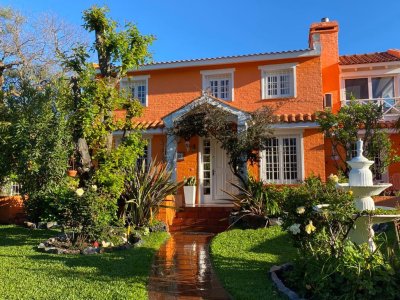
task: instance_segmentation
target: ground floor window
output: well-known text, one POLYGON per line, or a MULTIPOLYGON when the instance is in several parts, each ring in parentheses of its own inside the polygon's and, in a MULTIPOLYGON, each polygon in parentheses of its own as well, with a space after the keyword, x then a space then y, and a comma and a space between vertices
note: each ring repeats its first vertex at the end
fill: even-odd
POLYGON ((262 152, 261 157, 262 157, 261 164, 261 177, 267 182, 272 183, 289 184, 298 182, 301 178, 300 138, 297 136, 284 136, 280 137, 267 138, 267 149, 262 152))

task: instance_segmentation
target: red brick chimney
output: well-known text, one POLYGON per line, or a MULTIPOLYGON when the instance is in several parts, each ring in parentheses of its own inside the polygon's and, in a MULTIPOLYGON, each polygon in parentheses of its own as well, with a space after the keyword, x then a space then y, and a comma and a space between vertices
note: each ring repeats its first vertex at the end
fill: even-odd
POLYGON ((340 83, 339 59, 338 38, 339 24, 335 21, 331 21, 327 18, 322 18, 321 22, 312 24, 309 31, 309 48, 318 49, 321 51, 320 57, 322 80, 323 94, 331 94, 332 104, 332 110, 336 111, 340 109, 340 83))

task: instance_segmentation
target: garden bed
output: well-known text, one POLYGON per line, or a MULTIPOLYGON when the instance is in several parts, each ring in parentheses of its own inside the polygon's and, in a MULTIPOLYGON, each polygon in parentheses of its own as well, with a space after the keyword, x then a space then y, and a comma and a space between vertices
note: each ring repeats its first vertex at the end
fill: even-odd
POLYGON ((0 226, 0 253, 1 261, 0 276, 2 283, 0 287, 0 294, 2 299, 148 299, 146 286, 153 257, 156 251, 168 237, 168 233, 162 232, 152 233, 145 238, 142 246, 123 251, 118 251, 91 256, 81 255, 58 255, 36 252, 38 243, 57 233, 55 231, 45 230, 31 230, 24 228, 12 226, 0 226))

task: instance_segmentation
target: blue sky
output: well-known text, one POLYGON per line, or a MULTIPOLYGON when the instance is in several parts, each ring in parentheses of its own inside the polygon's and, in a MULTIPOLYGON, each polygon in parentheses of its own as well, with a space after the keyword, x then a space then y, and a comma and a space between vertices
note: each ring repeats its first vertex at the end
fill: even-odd
POLYGON ((0 0, 0 5, 14 7, 26 14, 35 14, 43 12, 51 12, 68 22, 80 25, 82 11, 95 4, 108 6, 111 10, 111 17, 120 22, 135 21, 142 33, 155 35, 157 39, 151 47, 155 61, 208 57, 300 49, 307 47, 309 25, 325 17, 339 21, 339 46, 341 54, 365 53, 369 52, 384 51, 390 48, 400 48, 400 1, 396 0, 385 1, 385 5, 378 1, 364 0, 331 1, 299 0, 275 1, 260 0, 139 0, 90 1, 86 0, 0 0))

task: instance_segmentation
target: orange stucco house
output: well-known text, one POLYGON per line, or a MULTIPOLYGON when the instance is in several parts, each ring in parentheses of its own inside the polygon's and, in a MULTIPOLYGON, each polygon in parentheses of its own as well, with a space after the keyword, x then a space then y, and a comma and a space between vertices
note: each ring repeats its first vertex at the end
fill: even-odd
MULTIPOLYGON (((246 126, 246 112, 255 110, 265 105, 273 107, 278 120, 273 126, 274 138, 269 139, 270 149, 262 153, 259 167, 247 169, 249 173, 268 182, 283 184, 297 183, 313 173, 326 177, 324 138, 315 121, 315 113, 324 109, 324 95, 328 94, 333 108, 337 110, 340 106, 339 56, 338 51, 338 23, 326 21, 311 25, 307 49, 268 53, 154 63, 141 66, 139 70, 128 73, 128 77, 122 80, 121 87, 130 89, 145 107, 143 116, 136 123, 148 140, 147 154, 148 158, 163 160, 170 164, 176 179, 181 181, 185 177, 194 176, 198 179, 196 203, 203 206, 227 204, 227 195, 221 190, 230 190, 231 185, 227 182, 233 178, 226 161, 226 155, 213 140, 198 137, 194 137, 188 142, 167 134, 169 127, 173 126, 173 122, 200 103, 206 102, 230 112, 235 119, 238 127, 246 126)), ((183 195, 179 193, 176 200, 179 207, 183 202, 183 195)), ((121 133, 115 132, 114 137, 117 145, 121 133)))
MULTIPOLYGON (((389 130, 396 149, 400 149, 400 136, 392 130, 392 121, 400 117, 400 50, 372 54, 340 56, 338 42, 339 23, 323 18, 321 22, 312 24, 309 31, 309 38, 306 49, 233 56, 150 63, 142 66, 137 70, 128 73, 121 83, 121 88, 128 89, 144 106, 144 115, 136 120, 136 126, 148 141, 145 158, 161 160, 169 164, 175 180, 182 180, 186 177, 195 176, 197 180, 196 208, 185 208, 184 212, 162 211, 160 217, 177 230, 185 226, 203 226, 210 225, 209 217, 226 215, 229 210, 230 202, 226 200, 227 196, 223 191, 233 188, 228 182, 233 178, 226 161, 226 155, 216 142, 207 138, 193 137, 189 142, 167 133, 175 120, 183 116, 199 103, 208 103, 219 107, 231 113, 238 127, 246 127, 246 113, 266 105, 275 109, 276 121, 273 125, 273 138, 268 139, 269 149, 262 152, 259 166, 248 168, 247 172, 268 183, 293 184, 300 182, 312 174, 325 178, 336 171, 331 146, 319 130, 315 113, 326 108, 336 111, 347 102, 347 95, 351 92, 360 101, 376 101, 385 106, 385 118, 383 123, 389 130)), ((393 182, 400 190, 400 164, 393 164, 381 180, 393 182)), ((184 207, 183 191, 179 191, 174 200, 178 208, 184 207)), ((119 143, 122 133, 114 132, 115 146, 119 143)), ((117 115, 124 112, 116 111, 117 115)))

